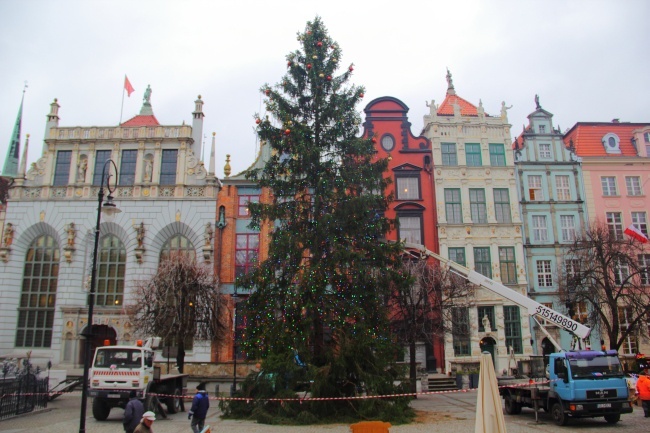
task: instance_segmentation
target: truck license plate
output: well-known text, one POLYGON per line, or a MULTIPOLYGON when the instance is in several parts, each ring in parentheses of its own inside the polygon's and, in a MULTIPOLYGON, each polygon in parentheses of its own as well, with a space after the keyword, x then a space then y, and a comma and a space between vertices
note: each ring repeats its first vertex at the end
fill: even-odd
POLYGON ((602 404, 597 404, 597 408, 611 408, 611 403, 600 403, 602 404))
POLYGON ((108 394, 108 396, 106 397, 111 398, 120 398, 120 394, 108 394))

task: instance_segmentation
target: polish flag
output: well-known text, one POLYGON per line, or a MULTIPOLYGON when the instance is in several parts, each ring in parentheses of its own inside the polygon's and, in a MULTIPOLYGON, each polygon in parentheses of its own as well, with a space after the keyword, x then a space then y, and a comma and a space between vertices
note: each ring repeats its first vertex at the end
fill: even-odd
POLYGON ((128 79, 128 78, 125 74, 124 88, 126 91, 128 96, 130 97, 130 94, 135 91, 133 87, 128 79))
POLYGON ((648 237, 634 225, 631 225, 625 229, 624 233, 633 238, 641 242, 642 243, 648 243, 649 241, 648 237))

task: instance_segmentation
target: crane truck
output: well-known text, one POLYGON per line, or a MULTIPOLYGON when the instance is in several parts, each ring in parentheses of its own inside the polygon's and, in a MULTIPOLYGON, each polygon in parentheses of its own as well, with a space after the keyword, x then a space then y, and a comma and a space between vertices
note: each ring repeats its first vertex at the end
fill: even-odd
POLYGON ((426 249, 423 245, 405 242, 403 247, 418 251, 423 258, 430 257, 448 267, 451 271, 472 283, 499 295, 527 309, 530 316, 559 351, 549 355, 548 380, 540 382, 529 381, 525 383, 500 386, 499 392, 504 399, 506 413, 513 415, 520 414, 522 407, 541 408, 550 413, 556 425, 566 425, 570 418, 603 417, 608 423, 613 424, 619 422, 621 414, 631 413, 633 409, 625 377, 616 351, 612 350, 603 351, 579 350, 564 351, 537 318, 551 322, 583 341, 588 338, 591 330, 582 324, 531 299, 477 272, 426 249))
POLYGON ((89 376, 89 390, 88 395, 93 398, 92 411, 95 419, 101 421, 106 420, 112 408, 117 407, 124 408, 129 400, 131 392, 135 391, 136 397, 144 402, 145 410, 150 410, 160 414, 162 411, 161 402, 166 404, 167 413, 175 413, 184 410, 183 398, 187 390, 188 374, 170 374, 160 375, 161 368, 154 365, 155 350, 159 344, 160 338, 149 338, 144 344, 139 339, 135 346, 109 345, 98 347, 95 352, 89 376))

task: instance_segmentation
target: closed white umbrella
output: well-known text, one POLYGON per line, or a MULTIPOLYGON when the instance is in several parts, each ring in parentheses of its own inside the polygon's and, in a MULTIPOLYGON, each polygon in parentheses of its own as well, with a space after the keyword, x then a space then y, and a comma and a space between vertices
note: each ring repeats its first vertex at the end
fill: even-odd
POLYGON ((477 404, 475 426, 475 433, 506 433, 505 421, 502 409, 501 400, 498 390, 498 384, 494 367, 490 353, 484 351, 481 355, 480 366, 479 383, 477 393, 477 404))

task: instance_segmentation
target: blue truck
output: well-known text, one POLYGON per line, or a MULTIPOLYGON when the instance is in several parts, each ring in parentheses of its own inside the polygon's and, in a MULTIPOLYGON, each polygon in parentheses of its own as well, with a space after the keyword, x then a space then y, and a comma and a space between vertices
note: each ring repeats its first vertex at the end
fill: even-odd
POLYGON ((540 408, 550 413, 555 423, 561 426, 566 425, 571 418, 603 417, 607 423, 614 424, 620 420, 621 414, 629 413, 633 411, 625 376, 616 351, 612 350, 601 351, 584 350, 553 353, 549 355, 548 380, 537 382, 520 384, 516 383, 500 386, 500 393, 504 399, 506 413, 513 415, 520 414, 522 407, 540 408))

